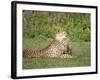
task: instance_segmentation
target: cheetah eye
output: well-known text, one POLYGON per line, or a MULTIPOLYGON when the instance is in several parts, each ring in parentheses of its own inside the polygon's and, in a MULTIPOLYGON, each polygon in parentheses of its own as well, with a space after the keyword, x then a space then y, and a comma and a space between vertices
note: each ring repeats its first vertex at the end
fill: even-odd
POLYGON ((63 34, 66 34, 64 31, 63 34))

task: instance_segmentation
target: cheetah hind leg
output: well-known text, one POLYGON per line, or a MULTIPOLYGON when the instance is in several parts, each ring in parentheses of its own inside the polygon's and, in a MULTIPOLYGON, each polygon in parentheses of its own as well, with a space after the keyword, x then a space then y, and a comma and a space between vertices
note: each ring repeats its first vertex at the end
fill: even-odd
POLYGON ((74 56, 67 54, 63 54, 59 57, 62 58, 76 58, 76 56, 74 56))

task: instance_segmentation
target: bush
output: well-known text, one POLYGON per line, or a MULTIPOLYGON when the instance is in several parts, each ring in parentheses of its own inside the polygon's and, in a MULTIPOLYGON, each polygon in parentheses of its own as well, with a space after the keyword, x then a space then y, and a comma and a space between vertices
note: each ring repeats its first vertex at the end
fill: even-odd
POLYGON ((39 37, 49 39, 47 38, 52 38, 56 32, 63 30, 67 32, 72 41, 90 41, 90 31, 91 33, 90 28, 90 14, 86 13, 68 13, 54 12, 50 12, 34 11, 23 11, 23 34, 24 34, 23 36, 27 38, 34 38, 38 36, 39 37), (27 14, 24 13, 27 12, 27 14))

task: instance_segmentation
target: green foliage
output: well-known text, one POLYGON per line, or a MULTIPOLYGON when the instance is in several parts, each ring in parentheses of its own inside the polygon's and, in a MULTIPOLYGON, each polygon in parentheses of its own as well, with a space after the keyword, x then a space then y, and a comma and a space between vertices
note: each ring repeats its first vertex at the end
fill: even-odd
POLYGON ((78 56, 78 58, 68 59, 57 59, 39 58, 33 58, 29 59, 23 58, 23 69, 27 69, 42 68, 66 67, 84 66, 90 66, 90 33, 91 33, 90 22, 91 19, 89 18, 91 17, 90 14, 86 13, 74 13, 52 12, 34 11, 28 11, 24 10, 23 13, 23 49, 26 48, 42 48, 49 44, 55 34, 56 33, 60 31, 65 31, 69 34, 70 40, 71 38, 72 44, 73 54, 78 56))
MULTIPOLYGON (((52 59, 48 58, 33 58, 27 59, 29 58, 23 58, 23 69, 28 69, 43 68, 52 68, 61 67, 59 68, 64 67, 78 67, 83 66, 81 67, 86 66, 90 66, 91 62, 90 55, 90 50, 89 52, 90 48, 90 42, 74 42, 73 44, 72 42, 73 51, 75 56, 76 54, 77 58, 67 59, 62 59, 56 58, 52 59)), ((32 44, 31 45, 32 47, 32 44)))
POLYGON ((24 11, 23 10, 23 34, 24 38, 37 38, 37 37, 45 39, 51 39, 54 35, 57 32, 63 30, 67 32, 72 41, 90 41, 90 31, 91 33, 90 28, 90 14, 86 13, 70 13, 54 12, 48 12, 36 11, 32 11, 31 12, 32 13, 28 13, 29 11, 25 11, 27 12, 27 14, 24 14, 26 12, 24 11))

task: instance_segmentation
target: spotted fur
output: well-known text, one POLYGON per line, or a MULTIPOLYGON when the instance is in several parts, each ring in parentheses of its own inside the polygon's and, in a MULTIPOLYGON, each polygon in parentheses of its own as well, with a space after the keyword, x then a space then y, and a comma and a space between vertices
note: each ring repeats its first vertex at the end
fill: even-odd
POLYGON ((23 54, 23 56, 28 58, 37 57, 52 58, 72 58, 72 50, 69 46, 69 40, 67 34, 64 32, 60 32, 58 33, 57 33, 54 39, 49 45, 44 48, 38 49, 30 48, 24 49, 23 54))

